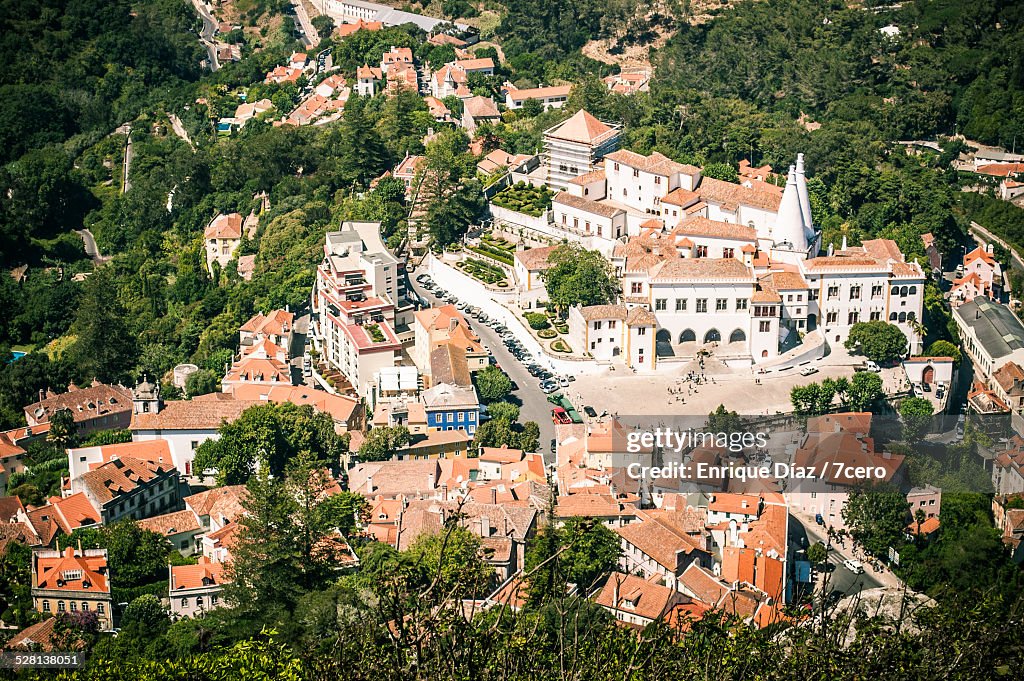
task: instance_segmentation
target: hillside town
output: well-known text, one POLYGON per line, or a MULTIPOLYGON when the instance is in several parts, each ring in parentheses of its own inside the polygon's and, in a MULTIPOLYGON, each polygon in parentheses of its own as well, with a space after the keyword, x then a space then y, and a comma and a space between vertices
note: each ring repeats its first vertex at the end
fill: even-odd
MULTIPOLYGON (((985 126, 934 132, 920 121, 866 144, 820 137, 850 122, 826 107, 746 112, 742 96, 702 102, 701 81, 675 81, 674 68, 705 68, 690 32, 721 30, 752 7, 651 9, 642 32, 626 18, 636 4, 556 22, 574 47, 528 46, 531 33, 554 25, 536 2, 380 4, 353 0, 253 3, 192 0, 165 20, 196 69, 116 129, 68 137, 79 158, 5 160, 3 180, 14 211, 36 202, 92 206, 76 218, 66 208, 17 233, 1 214, 0 366, 0 641, 4 654, 88 655, 51 666, 123 678, 160 678, 182 659, 203 678, 331 678, 358 668, 358 678, 493 678, 504 663, 509 678, 661 678, 641 656, 738 657, 744 640, 781 665, 773 670, 681 666, 673 673, 720 678, 802 676, 840 657, 889 660, 875 669, 850 666, 836 676, 920 678, 920 666, 897 669, 877 638, 982 650, 971 626, 949 625, 970 604, 1007 620, 1024 581, 1024 264, 1017 246, 1024 156, 985 126), (622 44, 613 63, 594 59, 600 40, 622 44), (81 178, 80 197, 54 189, 70 176, 81 178), (26 192, 32 172, 58 179, 26 192)), ((902 6, 836 9, 836 22, 867 23, 876 65, 898 57, 912 24, 902 6)), ((1010 675, 1021 650, 1003 638, 983 662, 943 661, 942 678, 963 678, 970 663, 1010 675)))

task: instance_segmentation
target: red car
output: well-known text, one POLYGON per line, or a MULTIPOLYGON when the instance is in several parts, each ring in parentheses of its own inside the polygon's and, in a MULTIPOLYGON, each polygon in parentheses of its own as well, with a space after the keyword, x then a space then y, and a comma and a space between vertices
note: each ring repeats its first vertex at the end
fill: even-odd
POLYGON ((573 422, 571 418, 563 407, 555 407, 552 411, 552 419, 555 424, 569 424, 573 422))

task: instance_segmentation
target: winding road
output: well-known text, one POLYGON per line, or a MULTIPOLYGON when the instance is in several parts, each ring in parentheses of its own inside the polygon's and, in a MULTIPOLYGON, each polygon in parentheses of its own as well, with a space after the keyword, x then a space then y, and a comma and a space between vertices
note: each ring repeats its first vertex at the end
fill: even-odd
POLYGON ((199 39, 207 51, 211 71, 217 71, 220 67, 217 55, 217 50, 214 39, 217 29, 217 24, 210 12, 209 7, 200 0, 192 0, 192 3, 202 21, 203 27, 199 35, 199 39))

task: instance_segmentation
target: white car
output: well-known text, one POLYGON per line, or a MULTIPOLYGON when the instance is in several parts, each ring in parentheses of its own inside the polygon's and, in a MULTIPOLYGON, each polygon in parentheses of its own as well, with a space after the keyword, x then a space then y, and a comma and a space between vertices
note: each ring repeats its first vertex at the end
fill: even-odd
POLYGON ((881 373, 881 368, 874 361, 868 360, 864 364, 865 369, 872 372, 877 373, 881 373))
POLYGON ((811 366, 807 366, 800 370, 800 375, 805 376, 809 376, 818 373, 818 368, 811 366))
POLYGON ((924 398, 925 396, 925 392, 920 384, 914 384, 913 389, 913 393, 915 397, 924 398))
POLYGON ((864 574, 864 569, 863 565, 860 561, 853 559, 848 559, 843 562, 843 566, 847 568, 851 572, 854 574, 864 574))

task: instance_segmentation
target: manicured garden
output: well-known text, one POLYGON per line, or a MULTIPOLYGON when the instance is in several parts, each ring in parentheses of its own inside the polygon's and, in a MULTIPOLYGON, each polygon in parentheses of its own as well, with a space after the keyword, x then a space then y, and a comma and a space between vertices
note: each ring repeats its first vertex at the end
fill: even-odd
POLYGON ((539 217, 545 213, 551 205, 553 194, 551 190, 544 186, 538 187, 522 182, 518 182, 499 193, 491 200, 494 205, 535 217, 539 217))
POLYGON ((571 353, 572 351, 571 347, 564 341, 560 339, 551 342, 550 349, 555 352, 562 353, 571 353))
POLYGON ((507 250, 481 242, 480 246, 467 245, 465 249, 493 259, 499 262, 512 266, 513 264, 513 255, 507 250))
POLYGON ((366 325, 363 327, 373 342, 378 343, 384 342, 386 338, 383 332, 377 324, 373 323, 366 325))
POLYGON ((457 264, 458 268, 473 277, 484 283, 504 287, 508 285, 507 275, 505 271, 498 267, 488 262, 472 258, 468 258, 457 264))

